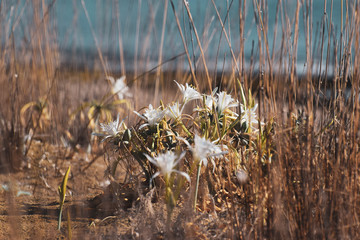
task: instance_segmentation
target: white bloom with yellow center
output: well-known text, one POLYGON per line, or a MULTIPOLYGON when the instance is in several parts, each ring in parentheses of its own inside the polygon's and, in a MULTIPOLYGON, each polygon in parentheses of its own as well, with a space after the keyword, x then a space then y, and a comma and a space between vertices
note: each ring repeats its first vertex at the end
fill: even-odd
POLYGON ((190 182, 190 178, 188 174, 184 172, 175 169, 175 167, 179 162, 185 155, 185 151, 179 156, 173 152, 172 151, 168 151, 168 152, 160 154, 156 157, 152 157, 146 154, 144 154, 147 159, 159 169, 152 177, 150 181, 150 185, 152 181, 152 180, 158 176, 160 175, 164 176, 167 181, 173 172, 177 173, 183 176, 190 182))
POLYGON ((223 114, 225 110, 226 110, 229 108, 238 106, 239 103, 232 98, 231 95, 227 94, 227 93, 223 91, 219 93, 218 92, 217 105, 216 103, 217 110, 219 115, 223 114))
POLYGON ((206 107, 210 110, 212 110, 212 109, 214 105, 216 109, 216 106, 217 98, 213 96, 209 95, 207 95, 205 99, 205 103, 206 107))
POLYGON ((194 157, 197 161, 201 161, 206 167, 207 165, 207 158, 210 157, 216 157, 224 154, 228 152, 226 152, 222 151, 220 147, 213 142, 197 135, 195 135, 194 142, 194 147, 191 148, 194 157))
MULTIPOLYGON (((191 152, 192 152, 194 160, 200 163, 200 162, 207 166, 208 158, 216 158, 221 156, 227 153, 227 151, 222 151, 222 150, 219 145, 214 144, 216 141, 212 142, 204 137, 201 137, 197 135, 195 135, 194 140, 194 147, 192 147, 186 139, 179 137, 177 138, 180 140, 184 141, 184 142, 188 147, 191 152)), ((212 160, 213 164, 215 163, 212 160)))
POLYGON ((256 130, 259 129, 254 126, 254 125, 258 124, 258 120, 256 112, 258 105, 256 103, 254 107, 250 109, 246 109, 242 110, 241 124, 246 123, 247 128, 251 128, 252 130, 256 130))
POLYGON ((196 90, 190 86, 186 83, 186 86, 183 85, 178 83, 175 81, 178 86, 180 90, 183 95, 183 99, 184 103, 185 104, 190 101, 192 100, 201 99, 202 97, 202 95, 196 90))
POLYGON ((135 111, 133 112, 136 114, 141 118, 147 122, 139 127, 139 129, 140 129, 146 126, 154 127, 155 126, 164 118, 166 111, 159 108, 155 109, 154 109, 152 105, 150 104, 147 110, 144 111, 146 112, 142 115, 135 111))
POLYGON ((122 127, 123 123, 123 121, 119 122, 119 115, 118 115, 116 120, 107 124, 100 123, 100 126, 103 132, 104 133, 93 133, 91 134, 96 136, 103 137, 104 137, 102 141, 100 142, 102 142, 109 138, 114 137, 120 132, 120 128, 122 127))
POLYGON ((170 118, 176 120, 182 119, 181 118, 183 108, 180 108, 180 104, 177 102, 172 105, 169 105, 166 111, 166 115, 170 118))

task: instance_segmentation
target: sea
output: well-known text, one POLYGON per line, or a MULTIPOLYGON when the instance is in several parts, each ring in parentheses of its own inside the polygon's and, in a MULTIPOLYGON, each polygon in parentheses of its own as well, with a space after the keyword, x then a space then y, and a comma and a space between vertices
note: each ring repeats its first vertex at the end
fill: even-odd
MULTIPOLYGON (((266 44, 269 48, 269 53, 275 64, 282 58, 289 61, 295 52, 297 72, 304 72, 307 68, 306 36, 309 35, 313 71, 319 71, 320 64, 325 65, 328 43, 330 41, 330 61, 334 63, 334 47, 341 48, 341 16, 343 16, 343 26, 346 22, 346 11, 351 18, 355 1, 327 0, 298 1, 294 0, 246 0, 131 0, 51 0, 37 1, 15 0, 13 1, 1 1, 2 29, 1 41, 4 45, 13 35, 17 46, 31 45, 31 39, 34 35, 34 30, 30 30, 34 17, 34 8, 40 8, 40 21, 46 22, 53 46, 61 54, 61 64, 89 68, 98 66, 101 58, 108 68, 115 72, 125 67, 126 71, 147 71, 161 64, 161 69, 183 68, 188 69, 189 64, 186 57, 184 43, 194 68, 202 69, 202 51, 210 70, 218 71, 231 70, 238 61, 240 49, 244 49, 245 66, 249 67, 251 63, 260 69, 259 56, 259 32, 262 36, 262 54, 266 56, 266 44), (300 7, 299 18, 299 35, 297 51, 293 49, 295 21, 295 14, 298 2, 300 7), (246 13, 242 17, 244 32, 241 42, 239 12, 246 13), (310 21, 309 27, 312 31, 307 31, 307 15, 310 21), (289 46, 284 52, 284 42, 289 46), (237 60, 235 64, 232 53, 237 60), (321 52, 321 41, 324 46, 321 52), (267 44, 264 40, 265 33, 267 44), (190 16, 185 5, 187 5, 190 16)), ((333 71, 329 64, 328 71, 333 71)))

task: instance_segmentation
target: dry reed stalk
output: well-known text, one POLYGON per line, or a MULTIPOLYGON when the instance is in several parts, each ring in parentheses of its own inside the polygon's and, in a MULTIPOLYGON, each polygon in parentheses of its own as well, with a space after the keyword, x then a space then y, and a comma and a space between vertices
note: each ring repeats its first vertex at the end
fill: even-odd
POLYGON ((170 1, 173 11, 176 21, 177 26, 179 31, 179 33, 181 37, 185 52, 186 52, 186 54, 189 66, 193 80, 197 89, 199 89, 200 86, 199 86, 194 70, 192 65, 191 60, 188 49, 181 27, 178 17, 176 13, 175 7, 173 1, 171 0, 170 1))
POLYGON ((184 5, 188 15, 190 23, 191 23, 198 45, 198 46, 200 50, 202 60, 204 67, 205 72, 208 84, 209 89, 212 90, 212 84, 207 66, 205 56, 200 39, 195 25, 188 5, 186 1, 187 0, 183 0, 184 5))
POLYGON ((327 0, 324 0, 324 10, 322 22, 321 39, 320 56, 319 74, 320 79, 319 80, 319 89, 317 90, 320 90, 320 88, 322 80, 322 65, 323 53, 324 43, 325 31, 327 15, 326 6, 327 8, 327 0))
POLYGON ((240 76, 242 76, 242 78, 240 78, 241 83, 243 84, 245 89, 249 89, 249 86, 247 77, 245 73, 245 53, 244 49, 245 49, 244 45, 245 41, 244 35, 245 31, 245 27, 246 15, 246 0, 240 1, 242 0, 239 0, 239 34, 240 38, 239 45, 239 67, 241 70, 240 76))
MULTIPOLYGON (((312 79, 312 73, 311 52, 310 54, 311 46, 311 38, 310 31, 312 31, 310 24, 310 16, 311 8, 312 4, 307 1, 306 0, 304 13, 305 29, 306 53, 307 60, 306 61, 307 70, 306 85, 306 94, 307 106, 306 113, 307 117, 306 124, 306 138, 307 138, 305 155, 306 153, 306 162, 303 167, 303 180, 304 184, 303 189, 308 188, 309 192, 313 191, 314 184, 312 180, 307 176, 313 168, 313 148, 314 126, 313 99, 313 95, 312 88, 313 90, 312 79)), ((303 197, 304 207, 305 211, 310 211, 311 207, 311 200, 308 199, 305 193, 303 193, 303 197)), ((311 218, 307 212, 304 216, 304 231, 309 228, 310 221, 307 220, 311 218)))
MULTIPOLYGON (((278 91, 279 91, 277 86, 279 86, 280 82, 278 81, 284 81, 275 75, 281 75, 282 71, 281 69, 282 63, 283 58, 281 52, 280 54, 278 66, 278 74, 273 74, 273 82, 270 86, 271 96, 272 101, 270 104, 270 112, 278 112, 277 106, 276 102, 277 102, 280 96, 279 97, 278 91)), ((275 25, 274 30, 273 41, 272 52, 271 61, 275 63, 275 59, 276 55, 275 56, 276 49, 275 49, 277 41, 278 25, 279 19, 279 15, 281 12, 281 0, 278 0, 276 9, 275 20, 275 25)), ((283 37, 282 37, 281 41, 283 44, 284 40, 283 37)))
MULTIPOLYGON (((264 39, 265 48, 266 52, 267 59, 269 67, 269 72, 270 73, 266 74, 270 76, 270 81, 271 81, 273 73, 272 67, 271 58, 269 51, 269 46, 267 38, 267 25, 265 25, 263 20, 262 13, 265 12, 266 14, 266 11, 261 11, 259 3, 258 4, 257 0, 253 0, 254 6, 256 5, 257 12, 257 17, 258 15, 260 26, 260 30, 258 27, 258 35, 261 31, 264 39)), ((270 90, 269 81, 266 81, 265 84, 267 92, 268 93, 270 93, 270 90)), ((261 34, 258 36, 261 38, 260 36, 261 34)), ((264 4, 266 3, 264 2, 263 2, 264 4)), ((256 13, 254 13, 255 14, 256 16, 256 13)))
MULTIPOLYGON (((223 34, 223 31, 221 31, 220 34, 219 41, 216 53, 214 69, 214 74, 213 78, 216 82, 217 80, 217 69, 219 56, 221 45, 222 38, 223 34)), ((229 25, 228 27, 230 30, 230 20, 228 20, 229 16, 229 12, 234 1, 235 0, 233 0, 229 3, 231 4, 228 6, 227 7, 227 11, 224 19, 224 23, 226 23, 227 20, 229 25)), ((225 57, 224 55, 224 61, 223 63, 222 74, 220 79, 220 83, 215 83, 221 86, 223 82, 224 71, 225 63, 225 57)), ((227 6, 228 4, 228 2, 227 0, 227 6)))
MULTIPOLYGON (((316 101, 315 108, 314 112, 316 112, 319 106, 319 103, 322 90, 321 88, 324 87, 323 81, 324 81, 322 70, 323 58, 324 44, 325 34, 325 30, 327 19, 327 13, 326 9, 327 5, 327 0, 324 0, 324 8, 323 17, 320 28, 321 28, 321 34, 320 53, 319 67, 318 85, 318 89, 317 87, 318 94, 316 98, 316 101)), ((324 128, 323 127, 324 111, 322 111, 320 118, 320 129, 324 128)), ((325 84, 325 89, 326 87, 326 82, 325 84)), ((325 81, 327 81, 326 78, 325 81)))
MULTIPOLYGON (((164 39, 165 35, 165 31, 167 15, 168 4, 168 0, 165 0, 163 17, 162 30, 160 43, 158 61, 158 65, 161 66, 162 60, 164 39)), ((161 73, 161 67, 158 67, 157 70, 156 74, 156 78, 154 98, 154 105, 157 103, 158 99, 157 100, 159 93, 159 88, 161 73)))
MULTIPOLYGON (((213 20, 212 18, 205 26, 203 30, 202 37, 202 39, 204 39, 203 46, 203 50, 205 53, 208 49, 212 40, 216 33, 216 32, 215 28, 209 35, 209 31, 213 20)), ((196 73, 196 66, 198 66, 202 60, 201 58, 196 59, 195 56, 195 49, 192 37, 191 36, 191 41, 193 53, 193 58, 195 70, 196 73)), ((200 70, 199 72, 201 72, 200 70)))
POLYGON ((140 52, 140 57, 138 60, 142 65, 138 65, 138 67, 140 66, 140 70, 143 71, 146 69, 147 61, 151 60, 150 59, 150 54, 149 50, 152 48, 151 41, 152 34, 154 33, 156 26, 155 18, 157 14, 157 12, 160 6, 160 2, 159 2, 152 8, 150 8, 150 13, 149 20, 147 23, 146 34, 142 41, 141 40, 142 45, 141 54, 140 52))
MULTIPOLYGON (((352 89, 354 92, 353 94, 355 101, 354 100, 352 119, 353 123, 352 130, 352 143, 351 159, 353 159, 353 164, 350 169, 359 169, 359 147, 357 143, 359 139, 358 135, 359 129, 360 116, 359 101, 359 96, 360 76, 359 67, 360 69, 360 47, 359 43, 360 35, 359 31, 356 30, 354 40, 354 71, 353 75, 354 79, 352 89)), ((351 183, 351 189, 353 189, 350 201, 352 204, 352 212, 351 210, 352 215, 356 216, 357 210, 357 206, 356 202, 359 197, 358 191, 360 187, 355 183, 358 178, 358 171, 355 170, 350 176, 353 176, 351 183)), ((354 9, 357 13, 352 16, 355 18, 354 23, 355 26, 359 26, 360 22, 360 17, 359 13, 360 9, 359 3, 354 9)), ((359 219, 355 219, 355 224, 359 225, 359 219)))
POLYGON ((290 82, 289 103, 289 114, 293 113, 295 109, 296 93, 296 65, 297 53, 299 30, 299 19, 300 5, 300 1, 298 0, 297 3, 295 14, 295 20, 293 44, 291 64, 290 78, 290 82))
POLYGON ((107 78, 108 76, 108 70, 106 66, 105 60, 104 60, 102 52, 98 41, 93 27, 91 21, 91 20, 88 13, 84 0, 81 0, 81 4, 88 22, 91 32, 93 38, 95 42, 95 43, 99 58, 101 62, 104 73, 107 78))
MULTIPOLYGON (((328 36, 327 53, 326 57, 325 72, 325 78, 323 79, 327 79, 328 73, 328 67, 330 63, 330 55, 331 41, 331 37, 333 32, 332 27, 332 23, 333 5, 333 0, 331 0, 330 18, 328 22, 328 36)), ((328 83, 325 83, 325 90, 326 92, 328 83)), ((335 76, 334 72, 333 75, 335 76)))
POLYGON ((120 58, 121 74, 122 76, 126 75, 125 63, 124 54, 123 43, 121 31, 120 20, 119 6, 119 2, 117 1, 115 2, 116 16, 117 24, 118 38, 119 52, 120 58))
POLYGON ((141 17, 140 19, 141 14, 141 10, 142 0, 138 0, 138 5, 137 3, 138 9, 137 16, 138 16, 136 24, 136 28, 135 43, 134 63, 134 75, 137 76, 138 76, 138 55, 140 31, 140 27, 141 17))
MULTIPOLYGON (((238 75, 239 79, 241 79, 241 77, 238 62, 234 53, 230 40, 226 31, 225 28, 223 21, 222 21, 218 10, 214 1, 215 0, 211 0, 217 15, 219 23, 221 24, 221 31, 224 35, 228 44, 231 55, 233 61, 234 67, 235 65, 236 72, 238 75)), ((232 84, 235 88, 236 89, 235 78, 232 84)), ((238 91, 234 91, 236 92, 238 91)), ((220 46, 220 43, 219 44, 220 46)))

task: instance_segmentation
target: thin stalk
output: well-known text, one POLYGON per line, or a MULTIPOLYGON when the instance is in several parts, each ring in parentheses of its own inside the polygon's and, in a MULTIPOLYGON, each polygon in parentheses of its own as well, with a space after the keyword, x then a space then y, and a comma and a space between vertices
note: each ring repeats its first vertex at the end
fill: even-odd
MULTIPOLYGON (((219 41, 216 54, 215 61, 214 74, 214 78, 216 81, 217 77, 217 68, 218 60, 221 44, 222 39, 223 31, 221 31, 219 39, 219 41)), ((225 24, 229 16, 229 12, 232 5, 234 1, 235 0, 232 0, 230 4, 227 8, 227 11, 226 15, 224 19, 224 22, 225 24)), ((225 63, 225 58, 224 61, 223 66, 225 63)), ((221 82, 223 78, 221 76, 221 82)), ((220 85, 221 87, 221 83, 220 81, 220 85)), ((230 25, 229 21, 228 22, 230 25)), ((229 27, 230 29, 230 26, 229 27)))
POLYGON ((200 177, 200 173, 201 169, 202 161, 199 161, 198 166, 197 172, 196 185, 195 191, 194 204, 194 211, 196 211, 197 198, 198 194, 199 181, 200 177))
MULTIPOLYGON (((162 31, 160 45, 159 53, 158 64, 159 66, 162 62, 163 48, 164 43, 165 31, 167 15, 168 4, 168 0, 165 0, 164 9, 163 20, 162 27, 162 31)), ((157 98, 159 94, 159 88, 161 73, 161 67, 159 67, 158 69, 157 67, 156 78, 155 89, 154 100, 154 104, 158 101, 157 98)))
POLYGON ((135 46, 134 63, 134 71, 136 77, 138 74, 138 59, 137 59, 139 48, 139 38, 140 26, 141 14, 141 10, 142 0, 138 0, 138 8, 137 17, 138 15, 136 26, 135 46))
POLYGON ((245 56, 244 45, 245 41, 244 32, 245 27, 244 27, 246 19, 246 0, 239 0, 239 28, 240 42, 239 40, 240 47, 239 45, 240 50, 239 55, 239 67, 241 71, 240 76, 242 83, 244 83, 246 88, 248 87, 247 79, 246 78, 246 74, 244 74, 245 70, 245 56))
POLYGON ((205 56, 201 43, 200 39, 195 26, 190 10, 188 5, 186 1, 184 0, 183 0, 184 2, 185 7, 190 21, 192 25, 197 42, 199 47, 203 63, 204 66, 207 79, 210 90, 212 90, 212 85, 207 66, 205 58, 205 56))
POLYGON ((188 136, 189 137, 191 137, 192 139, 193 136, 191 132, 189 132, 189 131, 181 120, 179 120, 178 123, 182 128, 188 136))
POLYGON ((165 180, 166 185, 165 194, 165 199, 167 207, 167 223, 166 225, 167 231, 170 231, 171 223, 171 218, 172 212, 174 208, 175 204, 175 200, 171 188, 172 183, 171 178, 170 176, 165 176, 164 180, 165 180))
POLYGON ((175 8, 173 1, 174 0, 170 0, 170 1, 173 11, 176 21, 179 32, 183 43, 184 49, 186 53, 187 58, 189 65, 189 66, 196 88, 199 89, 199 85, 197 81, 195 73, 192 65, 191 60, 189 53, 184 36, 182 31, 181 28, 180 24, 179 19, 176 13, 175 8))
POLYGON ((115 4, 116 10, 116 17, 117 21, 118 35, 119 53, 120 57, 121 73, 121 74, 123 77, 126 73, 125 65, 124 54, 123 44, 121 32, 120 18, 119 7, 119 3, 117 0, 115 4))
POLYGON ((58 219, 58 230, 62 229, 61 228, 62 214, 63 208, 63 204, 60 208, 60 211, 58 219))
POLYGON ((289 104, 289 114, 290 114, 295 110, 296 92, 297 92, 296 87, 295 77, 296 73, 296 67, 297 51, 299 35, 299 19, 300 5, 300 1, 297 1, 297 4, 295 16, 295 23, 293 49, 292 53, 291 66, 290 81, 291 87, 290 85, 289 104))
MULTIPOLYGON (((236 69, 237 73, 240 74, 240 70, 239 69, 237 61, 234 53, 233 50, 230 40, 226 31, 225 32, 225 27, 223 21, 221 19, 220 15, 216 6, 214 0, 211 0, 217 15, 219 22, 220 23, 222 28, 222 32, 223 32, 229 47, 232 58, 236 69)), ((239 78, 240 78, 240 76, 239 74, 239 78)))
POLYGON ((262 17, 262 11, 260 9, 259 3, 256 1, 255 0, 258 13, 261 29, 264 38, 265 48, 267 55, 268 64, 269 64, 270 75, 272 75, 272 68, 270 56, 269 50, 269 46, 267 38, 267 33, 265 27, 264 29, 264 25, 262 17))
POLYGON ((98 41, 93 27, 87 10, 84 0, 81 0, 81 3, 87 20, 90 28, 91 29, 91 33, 93 38, 95 42, 96 47, 100 60, 101 63, 104 71, 105 75, 108 76, 107 70, 103 56, 101 50, 100 45, 98 41))

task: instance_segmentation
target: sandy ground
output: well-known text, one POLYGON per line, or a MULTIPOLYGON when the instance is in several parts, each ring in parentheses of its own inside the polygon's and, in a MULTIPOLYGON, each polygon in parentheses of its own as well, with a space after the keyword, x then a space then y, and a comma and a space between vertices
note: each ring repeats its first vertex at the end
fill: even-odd
POLYGON ((73 154, 66 150, 40 141, 34 141, 28 156, 29 161, 23 169, 16 173, 7 173, 0 174, 0 239, 69 239, 69 233, 72 239, 225 239, 231 234, 231 224, 225 220, 228 209, 218 209, 217 213, 209 211, 201 211, 194 215, 191 207, 186 207, 188 202, 179 201, 180 208, 175 208, 171 222, 171 230, 166 232, 166 209, 162 199, 157 199, 153 191, 146 190, 143 194, 139 194, 139 188, 129 184, 121 184, 121 178, 124 174, 120 169, 111 183, 106 176, 107 165, 106 160, 107 156, 103 155, 95 159, 84 152, 80 151, 73 154), (71 165, 71 171, 68 181, 68 188, 62 220, 61 231, 57 230, 59 207, 59 199, 57 190, 69 165, 71 165))
POLYGON ((30 160, 23 170, 17 173, 0 174, 0 239, 65 239, 68 235, 68 229, 71 229, 71 233, 74 239, 98 239, 121 236, 131 236, 129 220, 126 214, 122 216, 116 214, 116 208, 111 205, 112 200, 106 193, 109 182, 104 176, 106 166, 103 157, 99 157, 90 165, 91 161, 85 153, 76 153, 69 159, 59 159, 60 151, 52 146, 48 146, 41 142, 35 142, 28 155, 30 160), (61 182, 65 171, 70 164, 72 168, 68 183, 68 188, 61 231, 57 231, 59 200, 57 189, 61 182))

